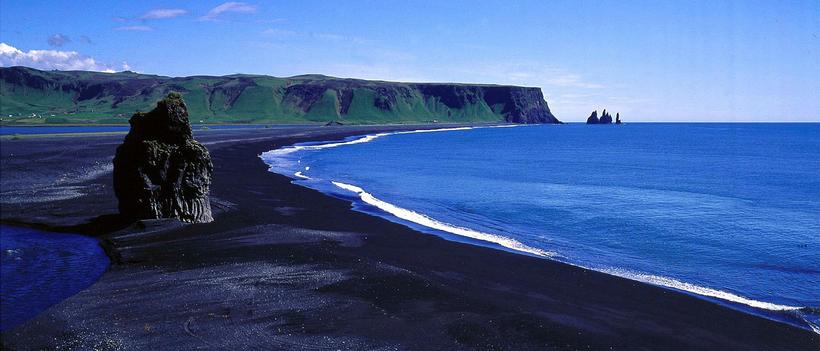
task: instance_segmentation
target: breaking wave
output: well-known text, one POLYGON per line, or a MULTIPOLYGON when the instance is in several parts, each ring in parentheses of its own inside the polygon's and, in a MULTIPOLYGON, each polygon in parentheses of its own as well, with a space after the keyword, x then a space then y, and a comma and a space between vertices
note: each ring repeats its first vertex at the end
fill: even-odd
POLYGON ((616 268, 605 268, 601 269, 592 269, 604 273, 628 279, 687 292, 702 296, 711 297, 760 309, 775 311, 795 311, 803 309, 805 307, 782 305, 761 301, 748 298, 728 292, 700 286, 693 284, 666 277, 642 273, 638 273, 616 268))
POLYGON ((460 127, 433 129, 426 129, 406 131, 390 132, 372 134, 361 136, 351 140, 310 145, 293 145, 265 152, 260 156, 266 160, 274 157, 286 155, 297 151, 318 150, 356 144, 366 143, 385 136, 407 134, 426 133, 467 130, 481 128, 501 128, 518 127, 521 125, 497 125, 495 126, 467 127, 460 127))
POLYGON ((379 199, 359 187, 353 185, 332 181, 332 184, 340 188, 357 194, 361 200, 386 212, 396 217, 408 221, 430 228, 465 237, 479 240, 496 244, 506 248, 543 257, 554 257, 556 253, 528 246, 516 240, 495 234, 481 232, 466 228, 442 222, 427 216, 392 204, 379 199))
MULTIPOLYGON (((362 201, 396 217, 429 228, 461 236, 497 244, 506 248, 543 257, 557 257, 558 253, 532 247, 510 238, 501 235, 482 232, 467 228, 457 226, 437 220, 426 215, 400 207, 382 200, 356 186, 334 181, 330 182, 337 187, 355 193, 362 201)), ((755 300, 728 292, 701 286, 666 277, 636 272, 615 268, 591 268, 580 266, 581 267, 624 278, 649 284, 687 292, 702 296, 714 298, 744 305, 760 309, 780 312, 804 310, 804 307, 784 305, 755 300)))
MULTIPOLYGON (((809 307, 785 305, 756 300, 730 292, 702 286, 667 277, 632 271, 620 268, 600 267, 591 268, 564 260, 559 253, 529 246, 517 240, 497 234, 483 232, 447 223, 409 209, 403 208, 378 198, 361 187, 336 181, 330 181, 335 187, 355 194, 362 201, 392 216, 421 226, 455 235, 498 245, 504 248, 545 258, 556 258, 565 263, 607 274, 666 288, 762 310, 791 314, 803 320, 814 333, 820 334, 820 328, 803 314, 816 315, 816 308, 809 307)), ((314 144, 293 145, 263 153, 259 156, 271 166, 271 171, 292 169, 282 174, 291 174, 295 178, 307 181, 324 181, 306 176, 302 171, 302 167, 298 167, 299 171, 293 172, 291 160, 287 160, 287 155, 300 151, 312 151, 370 142, 385 136, 407 134, 467 130, 479 128, 493 128, 514 127, 518 125, 501 125, 485 127, 461 127, 380 133, 360 136, 342 141, 314 144)), ((311 167, 304 167, 305 172, 311 167)))

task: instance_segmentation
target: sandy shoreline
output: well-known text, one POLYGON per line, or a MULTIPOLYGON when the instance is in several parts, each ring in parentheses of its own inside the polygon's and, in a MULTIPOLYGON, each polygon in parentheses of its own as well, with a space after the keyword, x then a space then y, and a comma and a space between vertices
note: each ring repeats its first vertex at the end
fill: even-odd
POLYGON ((257 154, 297 142, 329 140, 378 131, 417 129, 416 125, 384 127, 318 127, 213 131, 196 135, 210 150, 216 167, 212 192, 217 221, 209 224, 181 226, 169 221, 149 221, 138 227, 118 222, 109 172, 87 180, 76 169, 104 167, 123 136, 111 136, 2 140, 2 199, 2 223, 27 224, 46 229, 99 235, 115 262, 99 282, 1 336, 5 349, 31 349, 64 347, 126 349, 164 348, 271 349, 650 349, 817 349, 820 339, 815 333, 747 314, 680 293, 555 262, 491 249, 452 242, 350 209, 350 202, 292 184, 289 178, 269 172, 257 154), (7 194, 28 199, 24 203, 7 194))

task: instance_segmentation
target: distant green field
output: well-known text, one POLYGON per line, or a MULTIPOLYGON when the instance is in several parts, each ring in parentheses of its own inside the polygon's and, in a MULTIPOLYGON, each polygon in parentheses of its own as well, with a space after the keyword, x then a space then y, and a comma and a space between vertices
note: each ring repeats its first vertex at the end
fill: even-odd
POLYGON ((214 124, 273 123, 324 123, 335 121, 347 124, 419 123, 438 122, 484 122, 557 123, 538 88, 486 85, 402 83, 345 79, 316 75, 309 75, 284 78, 256 75, 168 77, 127 72, 113 73, 78 71, 44 71, 23 67, 2 67, 0 71, 0 116, 3 124, 125 124, 134 112, 150 110, 160 98, 173 91, 181 93, 187 104, 192 122, 214 124))

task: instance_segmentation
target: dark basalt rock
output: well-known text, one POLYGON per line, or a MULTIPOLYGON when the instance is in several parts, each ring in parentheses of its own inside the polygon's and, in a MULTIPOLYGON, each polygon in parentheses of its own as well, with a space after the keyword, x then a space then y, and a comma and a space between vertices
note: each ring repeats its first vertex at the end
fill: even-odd
POLYGON ((594 110, 588 118, 586 123, 589 124, 597 124, 599 123, 599 119, 597 114, 597 110, 594 110))
MULTIPOLYGON (((612 124, 613 120, 611 115, 604 109, 600 117, 598 117, 597 110, 593 111, 587 119, 586 124, 612 124)), ((621 124, 619 114, 616 114, 616 124, 621 124)))
POLYGON ((611 124, 612 122, 612 116, 604 109, 602 113, 602 115, 599 121, 599 124, 611 124))
POLYGON ((147 113, 137 112, 129 121, 131 128, 124 141, 117 149, 114 161, 114 189, 119 201, 119 210, 121 215, 130 220, 144 219, 175 218, 185 222, 198 223, 209 222, 213 220, 208 196, 213 170, 211 159, 207 149, 193 138, 186 105, 178 93, 171 93, 157 104, 156 108, 147 113))

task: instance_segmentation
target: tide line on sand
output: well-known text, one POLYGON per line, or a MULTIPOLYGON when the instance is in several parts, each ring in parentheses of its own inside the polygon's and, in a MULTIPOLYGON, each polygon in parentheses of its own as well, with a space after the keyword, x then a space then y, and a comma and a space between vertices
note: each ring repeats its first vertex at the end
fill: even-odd
POLYGON ((461 236, 497 244, 510 249, 543 257, 554 257, 556 253, 528 246, 516 240, 495 234, 481 232, 465 228, 442 222, 427 216, 392 204, 379 199, 359 187, 353 185, 332 181, 332 184, 340 188, 357 194, 361 200, 386 212, 396 217, 430 228, 461 236))
POLYGON ((642 273, 638 273, 616 268, 607 268, 603 269, 593 269, 604 273, 650 284, 684 291, 703 296, 715 298, 745 305, 756 308, 773 311, 796 311, 802 309, 802 307, 776 304, 752 299, 728 292, 701 286, 677 280, 672 278, 642 273))
POLYGON ((493 126, 459 127, 432 129, 424 129, 407 131, 389 132, 365 135, 356 137, 350 140, 324 143, 312 145, 293 145, 265 152, 259 156, 266 160, 299 151, 314 150, 318 150, 343 146, 370 142, 382 137, 392 135, 424 133, 455 131, 467 130, 483 128, 502 128, 519 127, 522 125, 495 125, 493 126))
MULTIPOLYGON (((362 201, 379 209, 393 216, 422 226, 460 236, 496 244, 502 247, 516 251, 546 258, 552 258, 561 257, 558 253, 529 246, 511 238, 496 234, 481 232, 440 221, 423 214, 391 204, 378 198, 357 186, 335 181, 330 182, 337 187, 356 194, 362 201)), ((791 312, 798 313, 806 307, 783 305, 756 300, 729 292, 688 283, 672 278, 614 268, 594 268, 586 267, 569 262, 565 262, 579 267, 649 284, 686 292, 701 296, 714 298, 759 309, 780 312, 791 312)), ((518 125, 500 125, 481 127, 461 127, 381 133, 360 136, 349 140, 310 145, 295 145, 269 151, 259 156, 271 165, 278 158, 297 151, 319 150, 323 149, 369 142, 385 136, 405 134, 467 130, 479 128, 495 128, 514 127, 518 125)), ((820 334, 820 328, 803 318, 814 332, 820 334)), ((297 171, 293 176, 303 179, 312 179, 297 171)), ((271 171, 275 170, 272 165, 271 171)))
MULTIPOLYGON (((557 253, 528 246, 516 240, 501 235, 486 233, 454 225, 434 219, 426 215, 391 204, 378 198, 359 187, 353 185, 332 181, 331 183, 340 188, 357 194, 362 201, 378 208, 396 217, 430 228, 461 236, 497 244, 503 247, 517 251, 531 254, 542 257, 558 257, 557 253)), ((755 308, 773 311, 800 311, 803 307, 776 304, 752 299, 728 292, 701 286, 666 277, 642 273, 638 273, 616 268, 592 268, 580 266, 579 267, 650 284, 683 291, 703 296, 715 298, 749 306, 755 308)))

